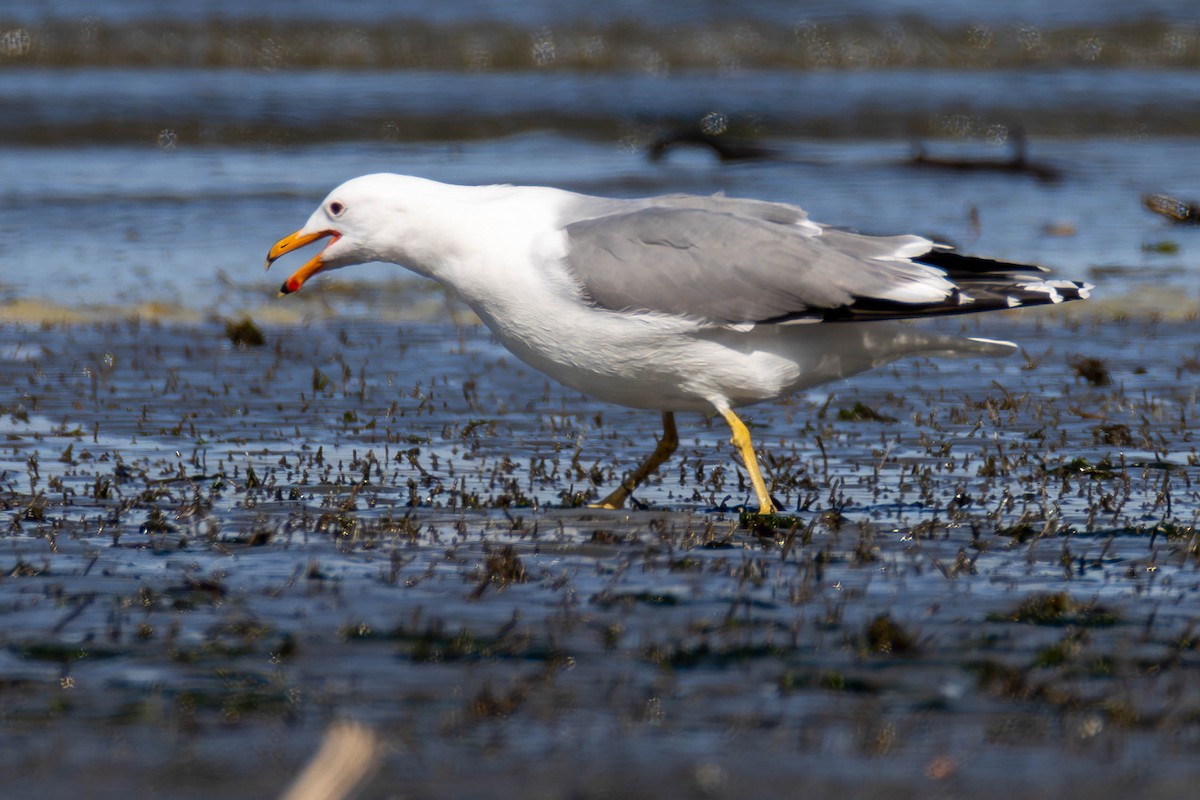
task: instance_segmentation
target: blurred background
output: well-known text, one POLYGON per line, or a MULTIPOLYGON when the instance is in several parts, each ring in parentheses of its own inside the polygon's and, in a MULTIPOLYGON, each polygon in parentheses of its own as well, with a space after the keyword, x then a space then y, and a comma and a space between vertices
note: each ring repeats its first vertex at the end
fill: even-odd
POLYGON ((1163 308, 1196 298, 1200 229, 1146 210, 1143 195, 1160 192, 1185 201, 1200 197, 1200 16, 1194 0, 979 3, 955 0, 667 2, 663 0, 416 3, 373 0, 341 3, 215 0, 168 4, 146 0, 60 0, 0 10, 0 313, 9 318, 87 314, 200 318, 243 311, 278 316, 420 314, 434 291, 394 267, 374 266, 325 276, 323 289, 278 302, 273 294, 293 262, 265 276, 260 265, 271 242, 299 227, 329 189, 353 175, 389 170, 460 183, 541 183, 612 195, 718 191, 798 203, 821 221, 875 233, 917 232, 950 241, 971 252, 1046 264, 1064 276, 1094 280, 1100 301, 1163 308))

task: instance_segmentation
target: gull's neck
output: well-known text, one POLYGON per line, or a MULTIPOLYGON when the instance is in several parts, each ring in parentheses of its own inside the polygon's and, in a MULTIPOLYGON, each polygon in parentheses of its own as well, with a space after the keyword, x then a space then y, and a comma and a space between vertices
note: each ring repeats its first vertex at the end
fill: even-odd
POLYGON ((421 196, 420 225, 409 226, 403 250, 407 258, 398 262, 450 286, 470 302, 498 294, 525 282, 532 264, 540 264, 544 258, 565 255, 565 239, 559 224, 558 210, 565 192, 549 188, 500 185, 486 186, 464 186, 434 184, 421 196))

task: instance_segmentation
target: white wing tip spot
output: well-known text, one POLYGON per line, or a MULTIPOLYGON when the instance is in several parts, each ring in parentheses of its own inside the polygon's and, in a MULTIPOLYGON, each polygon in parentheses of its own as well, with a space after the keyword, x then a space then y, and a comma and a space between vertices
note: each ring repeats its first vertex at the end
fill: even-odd
POLYGON ((1081 287, 1072 281, 1062 280, 1057 280, 1053 281, 1041 281, 1022 284, 1018 284, 1018 288, 1022 289, 1029 292, 1038 292, 1045 293, 1053 304, 1063 303, 1065 299, 1058 291, 1058 289, 1070 289, 1078 291, 1081 287))

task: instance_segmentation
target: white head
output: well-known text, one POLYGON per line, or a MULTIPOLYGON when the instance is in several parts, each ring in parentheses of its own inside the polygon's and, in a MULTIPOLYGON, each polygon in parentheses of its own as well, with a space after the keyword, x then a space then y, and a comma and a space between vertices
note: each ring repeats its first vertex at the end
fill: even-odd
POLYGON ((282 255, 327 237, 332 238, 321 251, 286 280, 279 291, 288 294, 299 290, 308 279, 320 272, 372 261, 390 261, 429 275, 429 260, 437 254, 437 240, 441 233, 431 222, 435 217, 427 212, 448 186, 431 181, 407 176, 382 173, 353 178, 339 186, 330 193, 301 229, 278 241, 270 250, 266 262, 267 268, 282 255))

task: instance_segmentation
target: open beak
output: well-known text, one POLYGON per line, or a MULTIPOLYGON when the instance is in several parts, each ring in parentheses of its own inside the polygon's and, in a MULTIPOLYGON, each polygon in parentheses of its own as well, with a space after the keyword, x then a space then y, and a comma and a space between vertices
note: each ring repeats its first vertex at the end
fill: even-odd
MULTIPOLYGON (((287 236, 275 243, 269 251, 266 261, 266 268, 269 269, 272 263, 284 254, 301 248, 313 242, 332 235, 331 245, 341 235, 331 229, 314 233, 303 233, 298 231, 287 236)), ((280 288, 280 296, 290 294, 300 289, 307 280, 324 269, 326 265, 322 258, 323 249, 287 279, 280 288)))

